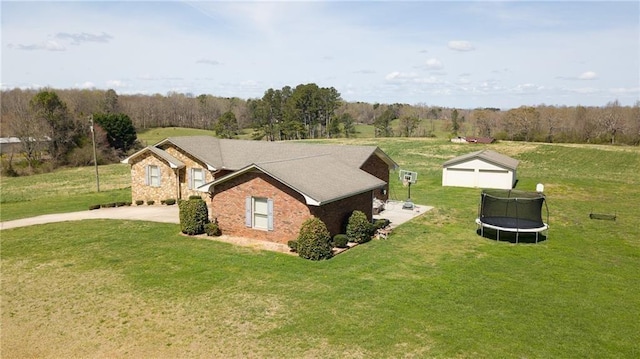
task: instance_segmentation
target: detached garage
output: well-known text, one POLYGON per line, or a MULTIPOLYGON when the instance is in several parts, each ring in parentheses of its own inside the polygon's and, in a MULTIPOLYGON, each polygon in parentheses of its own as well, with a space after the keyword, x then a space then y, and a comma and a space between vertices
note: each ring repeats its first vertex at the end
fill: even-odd
POLYGON ((443 165, 442 186, 449 186, 483 188, 511 189, 516 185, 516 172, 519 161, 512 158, 490 150, 482 150, 459 156, 447 161, 443 165))

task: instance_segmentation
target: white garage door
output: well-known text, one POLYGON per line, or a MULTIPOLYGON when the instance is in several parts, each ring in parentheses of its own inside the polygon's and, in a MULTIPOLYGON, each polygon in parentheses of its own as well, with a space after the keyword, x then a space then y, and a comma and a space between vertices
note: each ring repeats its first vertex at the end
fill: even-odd
POLYGON ((461 169, 447 168, 447 185, 450 186, 471 187, 475 187, 475 171, 472 169, 461 169))
POLYGON ((480 169, 478 177, 478 188, 496 188, 509 189, 512 187, 511 178, 509 171, 503 170, 484 170, 480 169))

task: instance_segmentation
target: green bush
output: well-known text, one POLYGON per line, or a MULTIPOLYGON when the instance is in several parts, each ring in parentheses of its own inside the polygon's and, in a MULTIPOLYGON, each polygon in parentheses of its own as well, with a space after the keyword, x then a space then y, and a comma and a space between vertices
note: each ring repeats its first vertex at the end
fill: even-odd
POLYGON ((209 223, 208 214, 208 209, 206 203, 200 199, 199 200, 192 199, 185 201, 181 201, 179 205, 179 213, 181 229, 182 233, 190 235, 195 235, 205 233, 205 225, 209 223))
POLYGON ((289 240, 287 243, 288 247, 289 247, 291 252, 297 252, 298 242, 297 240, 289 240))
POLYGON ((189 200, 202 200, 202 197, 198 195, 190 195, 189 198, 189 200))
POLYGON ((205 233, 209 236, 219 236, 222 234, 218 224, 217 222, 209 222, 211 223, 206 223, 204 227, 205 233))
POLYGON ((176 202, 176 200, 172 198, 168 199, 167 199, 164 201, 166 205, 174 205, 176 202))
POLYGON ((377 219, 374 223, 374 231, 378 229, 381 229, 387 227, 390 223, 391 222, 387 219, 377 219))
POLYGON ((166 204, 166 200, 161 200, 160 204, 161 202, 161 205, 165 205, 166 204))
POLYGON ((112 202, 110 203, 102 204, 101 206, 104 208, 111 208, 116 207, 116 203, 112 202))
POLYGON ((346 230, 346 234, 350 242, 363 243, 370 241, 374 230, 373 225, 369 221, 364 213, 360 211, 356 210, 352 214, 349 218, 346 230))
POLYGON ((302 225, 297 242, 297 251, 299 256, 311 260, 319 260, 332 258, 333 252, 332 254, 331 236, 326 226, 320 219, 313 217, 306 220, 302 225))
POLYGON ((338 234, 334 236, 333 241, 333 246, 339 248, 347 248, 348 246, 348 236, 345 234, 338 234))
POLYGON ((135 201, 136 205, 140 206, 138 205, 143 205, 144 203, 144 201, 142 200, 137 200, 135 201))
POLYGON ((126 205, 126 202, 117 202, 115 203, 116 207, 121 207, 126 205))
POLYGON ((99 204, 93 204, 95 205, 90 205, 89 208, 89 210, 93 210, 101 208, 101 205, 99 204))
POLYGON ((154 205, 155 201, 153 200, 148 200, 147 203, 147 205, 154 205))

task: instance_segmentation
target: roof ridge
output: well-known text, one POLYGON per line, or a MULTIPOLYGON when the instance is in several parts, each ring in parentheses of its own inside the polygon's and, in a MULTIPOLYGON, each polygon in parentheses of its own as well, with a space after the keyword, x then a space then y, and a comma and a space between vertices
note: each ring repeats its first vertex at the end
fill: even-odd
POLYGON ((322 157, 326 156, 330 156, 332 155, 328 153, 324 153, 322 154, 318 154, 301 156, 297 157, 286 158, 268 161, 263 161, 255 163, 256 165, 261 164, 277 163, 282 162, 292 161, 309 158, 322 157))

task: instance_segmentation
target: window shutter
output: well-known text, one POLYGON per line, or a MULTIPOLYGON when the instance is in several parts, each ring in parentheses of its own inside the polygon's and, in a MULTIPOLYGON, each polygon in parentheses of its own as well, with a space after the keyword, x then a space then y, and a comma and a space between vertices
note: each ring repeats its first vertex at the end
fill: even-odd
POLYGON ((267 200, 268 212, 268 230, 272 231, 274 228, 273 208, 273 199, 269 199, 267 200))
POLYGON ((150 166, 148 165, 146 166, 145 167, 145 185, 150 185, 150 166))
POLYGON ((191 167, 187 172, 187 177, 188 189, 193 189, 193 170, 191 167))
POLYGON ((245 202, 245 225, 248 227, 252 227, 252 198, 250 197, 246 197, 245 202))

